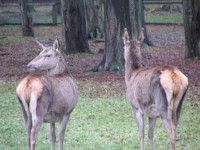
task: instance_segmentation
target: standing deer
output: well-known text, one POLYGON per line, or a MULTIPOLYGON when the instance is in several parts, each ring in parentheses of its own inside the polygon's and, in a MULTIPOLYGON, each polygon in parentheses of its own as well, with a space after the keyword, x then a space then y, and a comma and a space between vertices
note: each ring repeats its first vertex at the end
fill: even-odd
POLYGON ((39 55, 30 62, 27 66, 30 70, 46 70, 48 75, 29 75, 22 80, 17 87, 16 92, 19 102, 21 106, 25 123, 27 135, 28 149, 33 150, 35 149, 36 139, 37 134, 39 131, 43 122, 50 123, 50 130, 52 150, 55 150, 55 144, 56 140, 55 131, 55 122, 60 122, 59 141, 59 150, 63 150, 63 145, 65 129, 70 117, 70 115, 77 103, 78 98, 78 94, 76 82, 72 77, 66 75, 66 69, 65 60, 60 50, 59 41, 56 39, 52 47, 45 47, 42 43, 37 42, 42 49, 39 55))
POLYGON ((180 115, 181 111, 182 104, 188 87, 188 80, 186 76, 180 71, 176 68, 171 66, 149 67, 143 67, 141 59, 141 45, 144 39, 143 30, 140 34, 139 38, 137 39, 130 40, 127 29, 125 27, 123 37, 124 47, 125 69, 125 80, 127 88, 126 94, 127 98, 131 105, 133 110, 134 115, 137 121, 139 136, 140 146, 140 150, 144 150, 144 122, 143 115, 146 114, 149 120, 149 130, 148 134, 150 142, 150 149, 152 150, 154 149, 153 134, 157 116, 158 117, 161 117, 162 120, 167 129, 170 142, 170 146, 172 150, 175 150, 176 134, 176 129, 180 115))

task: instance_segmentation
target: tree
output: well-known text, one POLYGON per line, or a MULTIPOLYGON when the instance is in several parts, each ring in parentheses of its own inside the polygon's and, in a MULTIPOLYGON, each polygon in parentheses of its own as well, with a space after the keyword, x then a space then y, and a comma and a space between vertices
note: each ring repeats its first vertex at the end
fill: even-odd
POLYGON ((85 6, 85 4, 84 0, 61 0, 62 14, 63 24, 62 22, 63 28, 63 36, 62 45, 64 52, 70 54, 68 53, 84 52, 88 52, 89 50, 89 46, 87 41, 86 26, 85 6))
POLYGON ((28 5, 26 5, 28 1, 26 0, 19 0, 20 9, 21 13, 22 25, 22 30, 23 36, 34 36, 34 33, 32 27, 32 17, 30 11, 29 13, 28 5))
POLYGON ((144 38, 144 43, 150 46, 154 45, 153 44, 150 40, 146 29, 144 17, 144 9, 143 0, 129 0, 130 17, 131 27, 132 36, 136 38, 137 38, 140 32, 141 32, 141 28, 144 28, 144 34, 145 40, 144 38))
POLYGON ((184 19, 185 36, 186 46, 186 57, 189 58, 200 58, 200 1, 198 0, 183 0, 184 19))
POLYGON ((126 27, 132 37, 138 37, 139 34, 142 27, 146 27, 144 25, 144 16, 143 9, 142 0, 111 0, 106 0, 105 9, 105 49, 103 58, 100 64, 93 70, 95 71, 106 70, 106 71, 111 70, 123 70, 124 68, 123 46, 122 38, 123 30, 126 27))
POLYGON ((89 37, 94 38, 103 38, 104 36, 103 24, 104 20, 103 7, 104 3, 103 0, 86 0, 86 8, 87 24, 87 29, 89 37))

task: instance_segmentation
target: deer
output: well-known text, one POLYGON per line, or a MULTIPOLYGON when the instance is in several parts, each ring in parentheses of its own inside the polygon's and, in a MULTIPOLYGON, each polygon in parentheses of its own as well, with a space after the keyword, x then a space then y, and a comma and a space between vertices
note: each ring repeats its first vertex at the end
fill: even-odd
POLYGON ((140 150, 144 150, 144 115, 148 116, 148 121, 149 129, 148 134, 150 145, 150 149, 153 150, 154 148, 153 135, 154 137, 154 130, 157 118, 160 117, 163 123, 167 130, 169 141, 170 139, 170 149, 175 150, 176 136, 176 130, 180 116, 181 111, 183 102, 188 88, 188 79, 177 67, 164 65, 164 66, 147 67, 143 65, 142 61, 141 52, 141 45, 144 39, 143 27, 137 39, 136 38, 130 39, 128 31, 125 27, 124 32, 122 37, 124 45, 125 72, 126 94, 127 99, 131 106, 137 123, 138 129, 138 134, 140 146, 140 150))
POLYGON ((55 134, 55 123, 60 121, 59 138, 58 137, 59 145, 59 150, 63 150, 63 145, 64 137, 66 126, 70 118, 71 113, 75 107, 78 101, 78 88, 75 79, 69 75, 66 65, 65 59, 60 49, 60 45, 58 39, 56 39, 53 44, 53 46, 45 46, 37 40, 37 42, 42 50, 37 57, 34 58, 27 66, 30 72, 35 70, 42 71, 47 71, 43 74, 30 74, 25 77, 18 85, 16 89, 16 94, 23 113, 23 114, 27 135, 28 150, 35 150, 36 144, 36 138, 43 122, 50 124, 50 132, 51 146, 52 150, 55 150, 56 135, 55 134))

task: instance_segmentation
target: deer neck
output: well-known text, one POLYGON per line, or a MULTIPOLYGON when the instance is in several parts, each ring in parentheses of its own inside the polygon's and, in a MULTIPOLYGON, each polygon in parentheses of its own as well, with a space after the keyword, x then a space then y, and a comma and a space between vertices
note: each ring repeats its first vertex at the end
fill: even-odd
POLYGON ((57 65, 55 67, 48 70, 47 69, 47 74, 52 76, 53 75, 60 74, 64 73, 66 69, 65 60, 63 56, 61 55, 60 55, 57 65))
POLYGON ((138 60, 133 60, 133 58, 132 58, 130 53, 128 52, 126 56, 125 54, 125 81, 127 86, 129 82, 131 77, 132 77, 133 73, 138 71, 140 67, 141 68, 142 66, 141 60, 140 56, 138 56, 138 60))

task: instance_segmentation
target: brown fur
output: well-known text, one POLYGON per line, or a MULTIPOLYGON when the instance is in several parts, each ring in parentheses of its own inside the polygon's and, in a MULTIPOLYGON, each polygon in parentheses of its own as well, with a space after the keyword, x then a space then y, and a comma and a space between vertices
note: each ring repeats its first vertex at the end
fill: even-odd
POLYGON ((17 95, 20 95, 24 97, 26 102, 27 102, 28 106, 30 102, 30 96, 31 92, 33 92, 39 94, 36 96, 40 97, 42 93, 44 85, 43 84, 39 77, 40 76, 33 75, 32 76, 28 76, 21 81, 21 82, 18 86, 16 90, 17 95))

